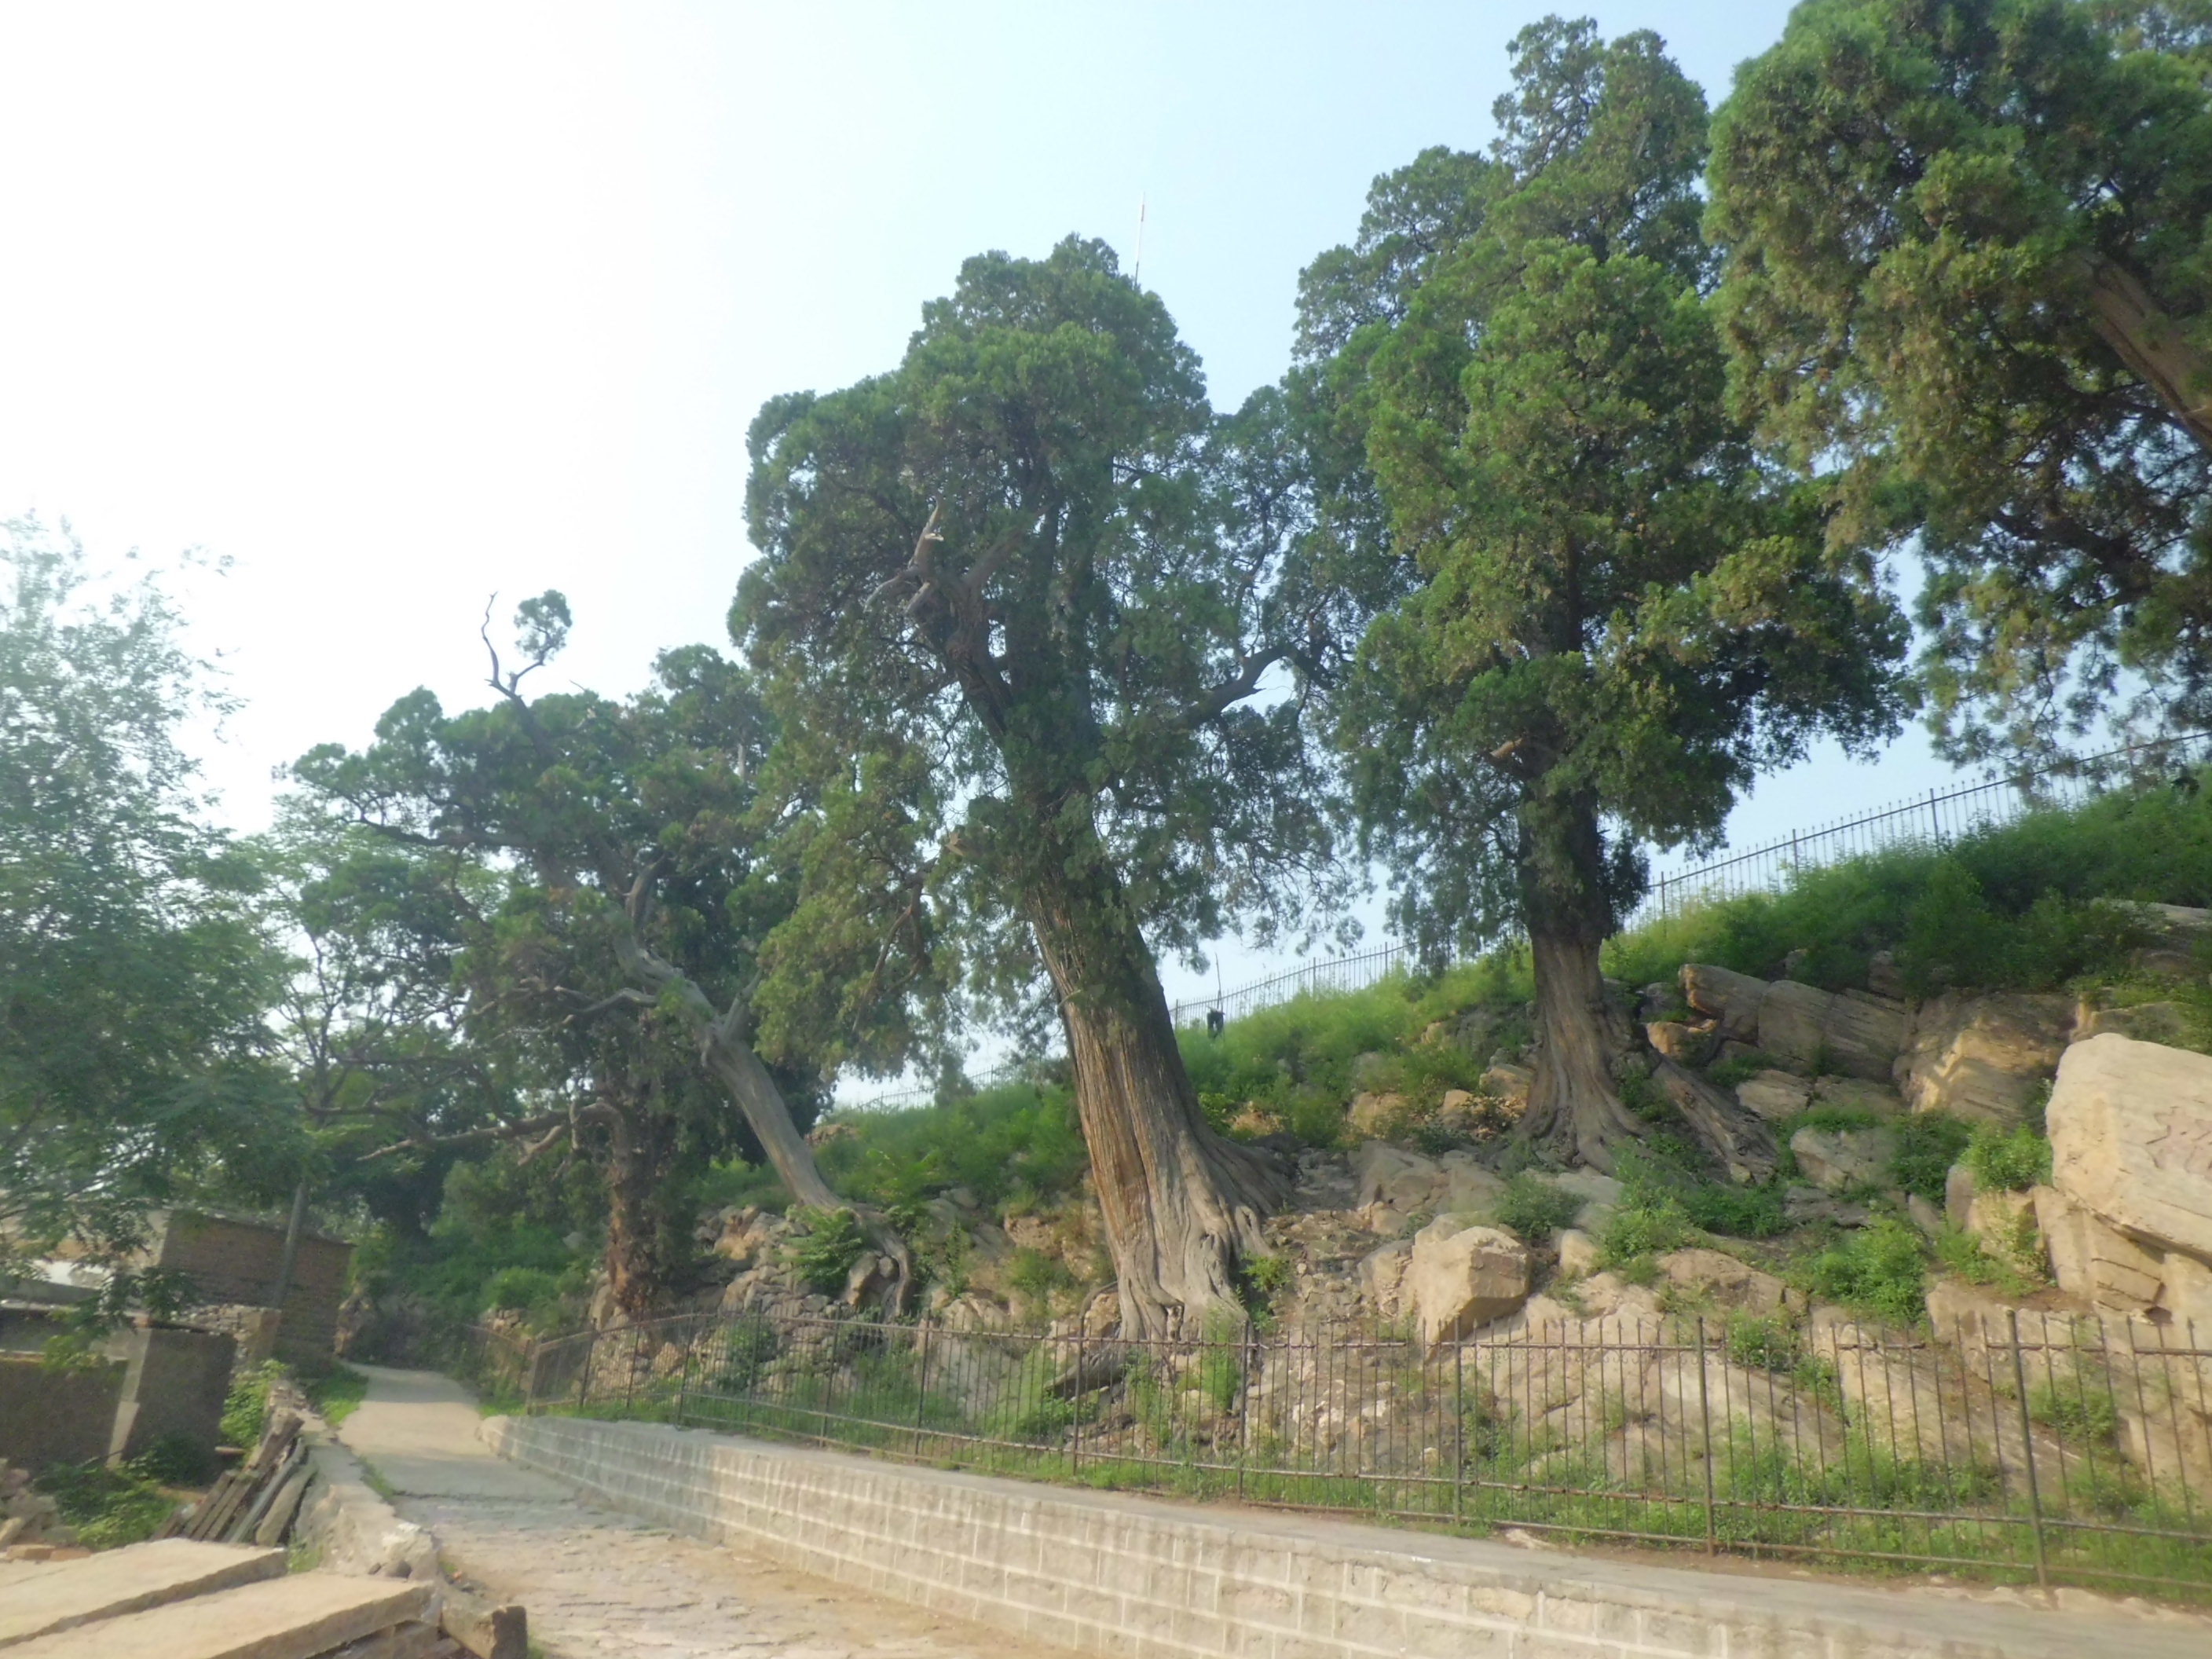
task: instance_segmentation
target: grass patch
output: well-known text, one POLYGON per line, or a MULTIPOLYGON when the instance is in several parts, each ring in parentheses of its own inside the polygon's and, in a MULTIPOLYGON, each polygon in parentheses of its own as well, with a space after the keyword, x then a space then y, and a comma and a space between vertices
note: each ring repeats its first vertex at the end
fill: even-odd
POLYGON ((1926 1257, 1921 1237, 1914 1228, 1893 1218, 1883 1216, 1801 1263, 1796 1273, 1801 1287, 1820 1299, 1839 1303, 1860 1314, 1889 1322, 1909 1325, 1918 1322, 1924 1315, 1926 1257))
POLYGON ((97 1550, 115 1548, 149 1540, 179 1504, 152 1477, 133 1467, 111 1468, 95 1462, 52 1467, 35 1478, 34 1487, 55 1500, 64 1520, 76 1533, 79 1544, 97 1550))
POLYGON ((369 1381, 366 1375, 349 1366, 334 1362, 325 1372, 302 1379, 302 1388, 311 1405, 332 1427, 341 1423, 365 1400, 369 1381))
POLYGON ((1974 1136, 1972 1126, 1941 1112, 1933 1112, 1906 1116, 1893 1124, 1898 1144, 1888 1167, 1892 1182, 1900 1189, 1940 1206, 1945 1201, 1948 1170, 1965 1152, 1974 1136))
POLYGON ((2007 1132, 1990 1124, 1976 1127, 1964 1152, 1964 1160, 1973 1175, 1978 1191, 2022 1191, 2051 1180, 2051 1152, 2048 1140, 2025 1125, 2007 1132))

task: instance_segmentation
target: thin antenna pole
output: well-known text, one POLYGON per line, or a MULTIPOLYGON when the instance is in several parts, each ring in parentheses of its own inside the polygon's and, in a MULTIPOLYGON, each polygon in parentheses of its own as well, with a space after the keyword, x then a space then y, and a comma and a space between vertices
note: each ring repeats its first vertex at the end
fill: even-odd
POLYGON ((1132 275, 1133 282, 1141 285, 1141 265, 1146 215, 1146 199, 1140 193, 1139 214, 1137 231, 1136 247, 1132 275))

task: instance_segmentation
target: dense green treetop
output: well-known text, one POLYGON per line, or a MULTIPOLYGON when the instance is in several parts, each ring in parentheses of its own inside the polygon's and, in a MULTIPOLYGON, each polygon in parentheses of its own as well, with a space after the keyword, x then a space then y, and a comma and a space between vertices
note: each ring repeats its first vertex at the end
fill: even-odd
POLYGON ((1374 556, 1400 566, 1410 591, 1370 629, 1340 719, 1365 813, 1401 875, 1400 921, 1431 944, 1475 943, 1522 918, 1514 816, 1532 798, 1591 800, 1616 827, 1607 880, 1615 909, 1638 890, 1638 843, 1677 844, 1715 834, 1736 794, 1761 769, 1796 758, 1816 731, 1866 743, 1891 729, 1897 704, 1888 676, 1902 641, 1866 558, 1826 544, 1826 493, 1774 465, 1723 408, 1723 354, 1701 295, 1710 258, 1697 235, 1703 101, 1648 33, 1601 44, 1590 26, 1550 21, 1516 41, 1516 92, 1498 102, 1500 137, 1489 158, 1426 156, 1376 187, 1362 245, 1317 261, 1305 289, 1306 349, 1345 342, 1317 370, 1344 375, 1330 416, 1353 426, 1386 519, 1370 527, 1374 556), (1385 254, 1401 204, 1418 198, 1426 222, 1454 228, 1417 261, 1385 254), (1371 244, 1364 314, 1339 278, 1371 244), (1439 179, 1466 192, 1449 212, 1435 198, 1439 179))
POLYGON ((1044 815, 1096 844, 1156 948, 1189 950, 1237 917, 1265 927, 1297 908, 1285 874, 1320 878, 1327 873, 1326 781, 1305 752, 1297 686, 1334 648, 1323 618, 1332 597, 1303 579, 1291 556, 1304 501, 1279 396, 1268 391, 1226 418, 1210 410, 1199 365, 1158 300, 1124 279, 1103 245, 1069 240, 1041 261, 989 253, 966 262, 952 295, 930 304, 899 368, 840 392, 773 399, 754 425, 750 523, 764 557, 747 569, 732 616, 796 745, 820 770, 886 769, 910 780, 912 843, 969 918, 972 967, 1026 982, 1036 958, 1009 919, 1044 815), (1262 695, 1263 678, 1279 668, 1285 695, 1262 695))
POLYGON ((258 872, 209 825, 181 732, 227 706, 179 640, 175 611, 153 576, 117 586, 97 576, 76 544, 28 521, 0 526, 0 1273, 9 1242, 33 1249, 71 1235, 93 1252, 129 1246, 143 1206, 173 1194, 179 1175, 252 1142, 271 1106, 260 1016, 276 987, 279 961, 264 938, 253 901, 258 872))
POLYGON ((2107 712, 2125 670, 2199 719, 2212 663, 2204 643, 2212 411, 2212 10, 2201 0, 2147 5, 2058 0, 1813 0, 1793 13, 1781 43, 1746 66, 1715 125, 1710 228, 1728 252, 1722 302, 1742 405, 1803 461, 1846 471, 1838 535, 1862 543, 1917 532, 1931 569, 1922 605, 1938 728, 1960 757, 2057 741, 2107 712))

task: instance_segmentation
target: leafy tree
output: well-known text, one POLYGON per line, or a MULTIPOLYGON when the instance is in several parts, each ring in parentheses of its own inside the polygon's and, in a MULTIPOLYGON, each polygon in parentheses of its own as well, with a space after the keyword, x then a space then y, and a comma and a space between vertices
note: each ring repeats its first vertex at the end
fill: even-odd
POLYGON ((1761 769, 1797 759, 1817 732, 1866 744, 1893 730, 1901 633, 1866 557, 1830 545, 1823 489, 1775 468, 1724 410, 1723 349, 1701 295, 1709 259, 1698 234, 1704 101, 1648 32, 1601 43, 1589 23, 1551 20, 1523 31, 1513 45, 1516 88, 1496 106, 1500 135, 1487 159, 1429 154, 1376 188, 1360 243, 1318 261, 1304 287, 1303 392, 1325 451, 1359 437, 1376 513, 1354 500, 1331 519, 1352 547, 1395 567, 1402 597, 1369 626, 1334 714, 1371 844, 1398 875, 1395 920, 1434 955, 1524 929, 1534 960, 1539 1043, 1526 1132, 1564 1153, 1610 1168, 1615 1146, 1651 1126, 1622 1100, 1624 1070, 1649 1066, 1692 1126, 1739 1175, 1770 1170, 1775 1152, 1764 1127, 1687 1072, 1634 1052, 1626 1012, 1605 990, 1598 951, 1644 878, 1640 848, 1715 836, 1737 793, 1761 769))
MULTIPOLYGON (((427 690, 392 705, 365 752, 317 749, 295 769, 312 793, 404 846, 459 854, 505 869, 509 888, 498 908, 471 925, 459 972, 469 989, 468 1036, 516 1043, 538 1093, 520 1113, 459 1134, 411 1133, 404 1144, 422 1150, 501 1139, 584 1146, 609 1173, 609 1267, 623 1306, 641 1313, 665 1286, 667 1216, 653 1213, 678 1168, 736 1149, 770 1162, 796 1201, 819 1209, 839 1207, 804 1140, 790 1097, 824 1074, 805 998, 777 977, 800 885, 792 862, 825 811, 818 799, 763 799, 759 787, 774 729, 743 671, 704 647, 665 653, 651 689, 620 703, 584 691, 526 697, 522 682, 562 647, 568 623, 566 601, 551 592, 522 605, 515 617, 527 661, 511 671, 492 654, 493 706, 448 716, 427 690)), ((904 1042, 900 1005, 874 1025, 856 1015, 830 1063, 904 1042)), ((912 927, 867 943, 872 962, 895 964, 926 945, 912 927)), ((903 1267, 903 1246, 878 1224, 877 1243, 903 1267)))
POLYGON ((1781 43, 1746 66, 1715 124, 1711 228, 1729 252, 1721 300, 1740 393, 1766 433, 1850 480, 1838 532, 1863 541, 1917 532, 1930 572, 1920 604, 1931 638, 1924 665, 1939 732, 1960 758, 2052 743, 2109 714, 2129 672, 2177 718, 2203 720, 2207 708, 2212 506, 2212 14, 2202 0, 2148 5, 2055 0, 1814 0, 1794 11, 1781 43))
POLYGON ((154 575, 117 583, 92 571, 79 544, 29 520, 0 526, 0 1269, 68 1240, 86 1255, 118 1259, 139 1239, 145 1208, 175 1195, 181 1178, 253 1140, 271 1107, 260 1020, 276 975, 253 908, 258 872, 208 825, 180 730, 227 705, 179 639, 176 613, 154 575))
POLYGON ((914 813, 903 833, 954 915, 973 981, 1006 993, 1048 978, 1072 1060, 1075 1096, 1119 1279, 1124 1329, 1146 1335, 1234 1300, 1233 1264, 1282 1187, 1270 1159, 1211 1132, 1182 1066, 1152 952, 1195 949, 1240 918, 1261 938, 1294 912, 1298 890, 1332 880, 1325 781, 1306 746, 1302 692, 1328 656, 1330 594, 1291 556, 1304 498, 1280 396, 1264 392, 1228 418, 1209 409, 1198 364, 1160 302, 1123 277, 1103 245, 1070 239, 1039 261, 987 253, 964 264, 952 296, 930 304, 899 366, 841 392, 772 399, 754 424, 749 511, 760 560, 745 572, 732 620, 794 740, 791 757, 826 776, 906 778, 914 813))

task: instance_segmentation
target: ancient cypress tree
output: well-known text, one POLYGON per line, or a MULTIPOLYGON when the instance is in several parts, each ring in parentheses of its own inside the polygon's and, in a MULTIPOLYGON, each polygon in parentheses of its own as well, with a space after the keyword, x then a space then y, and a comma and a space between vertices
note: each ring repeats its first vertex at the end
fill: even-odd
POLYGON ((932 788, 911 831, 932 860, 933 885, 959 900, 969 974, 984 986, 1047 981, 1072 1062, 1074 1091, 1118 1276, 1125 1332, 1154 1335, 1213 1309, 1234 1309, 1234 1266, 1283 1186, 1270 1158, 1209 1128, 1182 1062, 1153 951, 1192 949, 1238 917, 1262 930, 1330 867, 1322 778, 1306 751, 1300 688, 1327 641, 1328 598, 1303 581, 1291 551, 1303 499, 1275 393, 1224 420, 1209 409, 1198 362, 1159 301, 1124 278, 1103 245, 1070 240, 1038 261, 988 253, 964 264, 953 295, 931 304, 899 365, 842 392, 773 400, 753 428, 750 521, 762 558, 746 572, 732 622, 801 751, 828 773, 860 776, 890 757, 925 757, 932 788))
POLYGON ((1590 25, 1548 20, 1515 40, 1516 91, 1497 105, 1499 135, 1487 157, 1431 152, 1376 185, 1359 241, 1317 260, 1304 284, 1297 394, 1328 501, 1321 517, 1344 568, 1381 566, 1367 591, 1395 597, 1370 625, 1334 714, 1371 845, 1396 874, 1395 919, 1435 953, 1524 933, 1534 961, 1538 1039, 1526 1133, 1553 1149, 1601 1168, 1650 1124, 1623 1100, 1627 1073, 1650 1072, 1726 1168, 1759 1176, 1775 1161, 1771 1137, 1730 1099, 1643 1049, 1601 975, 1600 948, 1642 889, 1644 846, 1692 844, 1716 835, 1736 795, 1761 769, 1799 758, 1819 732, 1866 745, 1893 730, 1903 633, 1866 555, 1829 538, 1823 486, 1779 469, 1725 408, 1723 349, 1705 301, 1711 261, 1698 230, 1706 118, 1703 99, 1648 33, 1601 43, 1590 25))
POLYGON ((1917 543, 1929 568, 1920 609, 1931 641, 1923 667, 1939 732, 1961 759, 2052 745, 2109 716, 2130 688, 2169 718, 2199 723, 2212 703, 2207 562, 2212 550, 2212 17, 2201 4, 2085 4, 2075 0, 1820 0, 1796 9, 1780 43, 1745 67, 1715 123, 1711 230, 1728 253, 1720 300, 1740 394, 1766 436, 1841 474, 1852 535, 1917 543))
MULTIPOLYGON (((457 971, 469 994, 468 1027, 521 1050, 538 1086, 497 1123, 462 1133, 466 1141, 573 1139, 604 1168, 611 1206, 610 1273, 623 1305, 642 1313, 658 1295, 666 1227, 655 1206, 678 1167, 734 1150, 770 1164, 795 1201, 817 1210, 847 1207, 821 1176, 794 1110, 840 1065, 907 1051, 914 977, 927 975, 927 916, 911 907, 880 936, 827 935, 805 908, 805 866, 826 839, 867 865, 843 872, 856 888, 874 883, 875 909, 896 915, 915 891, 905 872, 872 860, 871 815, 901 810, 895 793, 861 798, 836 784, 791 794, 766 788, 775 726, 743 668, 704 647, 665 653, 649 689, 620 702, 581 690, 529 696, 524 682, 560 647, 569 623, 565 601, 550 592, 520 607, 521 661, 492 660, 490 707, 448 714, 426 690, 395 702, 364 751, 319 748, 295 768, 312 797, 382 836, 483 862, 507 874, 498 907, 473 921, 457 971), (821 1002, 817 982, 865 986, 871 973, 908 993, 821 1002)), ((881 1249, 903 1267, 905 1249, 879 1218, 861 1216, 881 1249)), ((397 1145, 428 1148, 452 1142, 437 1133, 411 1133, 397 1145)), ((887 1289, 895 1305, 906 1287, 902 1271, 887 1289)))

